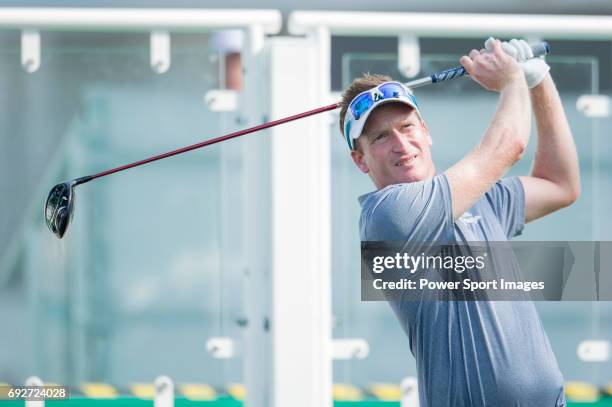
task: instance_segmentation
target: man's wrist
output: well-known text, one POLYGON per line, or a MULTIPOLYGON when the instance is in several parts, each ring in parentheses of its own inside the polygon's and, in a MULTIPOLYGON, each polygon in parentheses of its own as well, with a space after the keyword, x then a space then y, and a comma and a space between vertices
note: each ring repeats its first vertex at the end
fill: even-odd
POLYGON ((536 85, 530 88, 530 93, 539 92, 543 90, 551 84, 553 84, 552 78, 550 74, 550 72, 547 72, 541 81, 536 85))
POLYGON ((509 78, 504 83, 501 88, 501 92, 508 90, 516 89, 527 88, 527 83, 523 72, 519 70, 509 78))

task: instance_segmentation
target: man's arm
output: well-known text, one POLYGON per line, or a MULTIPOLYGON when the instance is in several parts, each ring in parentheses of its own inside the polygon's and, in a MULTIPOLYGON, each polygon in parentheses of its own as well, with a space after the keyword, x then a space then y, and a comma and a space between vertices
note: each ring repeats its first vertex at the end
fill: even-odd
POLYGON ((570 128, 558 93, 550 74, 547 74, 540 84, 531 90, 531 100, 537 126, 537 147, 531 175, 520 177, 525 193, 525 221, 528 222, 544 216, 569 205, 576 201, 580 193, 580 179, 578 157, 570 128))
POLYGON ((489 90, 500 92, 500 99, 494 118, 477 147, 465 157, 445 172, 451 188, 453 217, 456 220, 490 189, 520 158, 528 142, 530 127, 529 93, 523 73, 517 62, 502 51, 500 42, 496 40, 492 52, 479 52, 473 49, 468 56, 462 57, 460 61, 472 78, 489 90))

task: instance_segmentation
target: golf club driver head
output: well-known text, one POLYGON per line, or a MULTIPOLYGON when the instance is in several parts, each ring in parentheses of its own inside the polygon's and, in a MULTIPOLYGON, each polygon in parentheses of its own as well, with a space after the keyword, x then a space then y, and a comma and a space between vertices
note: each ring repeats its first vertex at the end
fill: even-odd
POLYGON ((52 188, 47 198, 45 206, 45 219, 48 227, 60 240, 64 235, 69 225, 73 215, 74 209, 75 193, 74 188, 77 182, 74 180, 59 184, 52 188))

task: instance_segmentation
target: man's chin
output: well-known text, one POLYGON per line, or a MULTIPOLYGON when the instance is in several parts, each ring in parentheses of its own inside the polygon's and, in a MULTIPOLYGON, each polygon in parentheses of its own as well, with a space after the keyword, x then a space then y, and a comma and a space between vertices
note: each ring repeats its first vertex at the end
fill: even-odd
POLYGON ((428 179, 426 171, 421 171, 414 169, 410 169, 402 172, 396 176, 394 184, 407 183, 417 182, 422 181, 428 179))
POLYGON ((390 185, 410 183, 422 181, 427 180, 432 178, 436 174, 430 175, 430 171, 426 169, 422 168, 404 168, 399 171, 395 171, 390 173, 388 172, 386 177, 380 180, 380 182, 376 182, 374 177, 372 179, 379 190, 385 187, 390 185))

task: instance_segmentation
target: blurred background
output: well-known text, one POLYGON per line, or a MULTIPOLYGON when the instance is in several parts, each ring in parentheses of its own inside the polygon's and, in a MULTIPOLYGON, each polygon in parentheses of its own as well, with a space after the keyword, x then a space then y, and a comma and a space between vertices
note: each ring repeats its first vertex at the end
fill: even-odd
MULTIPOLYGON (((76 387, 87 382, 111 383, 121 393, 133 383, 149 382, 162 373, 178 383, 205 383, 221 395, 243 382, 244 353, 240 349, 248 313, 244 279, 245 230, 254 196, 250 196, 241 138, 101 179, 79 188, 73 225, 63 240, 56 239, 44 224, 42 208, 49 189, 56 183, 97 172, 233 131, 269 118, 268 104, 261 101, 262 114, 249 118, 231 98, 266 88, 268 83, 242 83, 240 53, 245 48, 244 35, 211 29, 200 33, 172 33, 169 70, 160 73, 151 68, 148 32, 42 31, 40 68, 30 74, 21 64, 21 29, 0 26, 0 186, 2 193, 0 217, 0 382, 20 384, 29 376, 76 387), (210 338, 229 338, 236 348, 222 357, 207 349, 210 338), (206 101, 211 91, 228 91, 230 108, 219 108, 206 101)), ((357 196, 373 190, 370 180, 355 169, 338 130, 337 115, 330 114, 328 119, 330 239, 332 337, 356 338, 367 342, 368 355, 333 361, 333 382, 350 386, 334 388, 336 399, 361 400, 382 394, 376 384, 396 385, 416 372, 408 341, 386 303, 360 301, 358 216, 357 196)), ((563 100, 579 152, 583 191, 577 204, 527 226, 520 240, 612 240, 612 140, 612 123, 608 112, 592 115, 577 100, 586 95, 612 96, 612 38, 550 38, 552 53, 547 59, 563 100)), ((566 381, 585 383, 587 398, 599 401, 612 381, 612 363, 609 357, 599 362, 586 361, 576 353, 583 340, 612 340, 612 302, 539 302, 537 306, 566 381)), ((496 98, 465 78, 415 91, 434 140, 434 158, 440 171, 450 166, 476 144, 494 111, 496 98)), ((284 24, 276 35, 288 36, 287 19, 294 10, 315 10, 612 15, 612 2, 602 0, 529 2, 524 0, 479 2, 373 2, 268 1, 255 6, 281 11, 284 24)), ((403 81, 410 80, 398 70, 398 36, 363 35, 331 35, 328 97, 332 100, 353 78, 365 72, 385 73, 403 81)), ((420 76, 457 65, 460 55, 483 45, 484 37, 445 37, 420 35, 420 76)), ((252 2, 144 1, 0 1, 1 7, 56 7, 254 8, 252 2)), ((518 175, 528 172, 535 145, 511 172, 518 175)), ((268 251, 271 232, 263 229, 253 247, 268 251)), ((271 202, 265 177, 259 198, 271 202)), ((272 160, 268 149, 255 158, 263 164, 272 160)), ((247 136, 266 144, 266 133, 247 136)), ((257 93, 243 99, 260 103, 257 93)), ((294 113, 318 106, 306 103, 294 113)), ((292 72, 279 73, 292 79, 292 72)))

